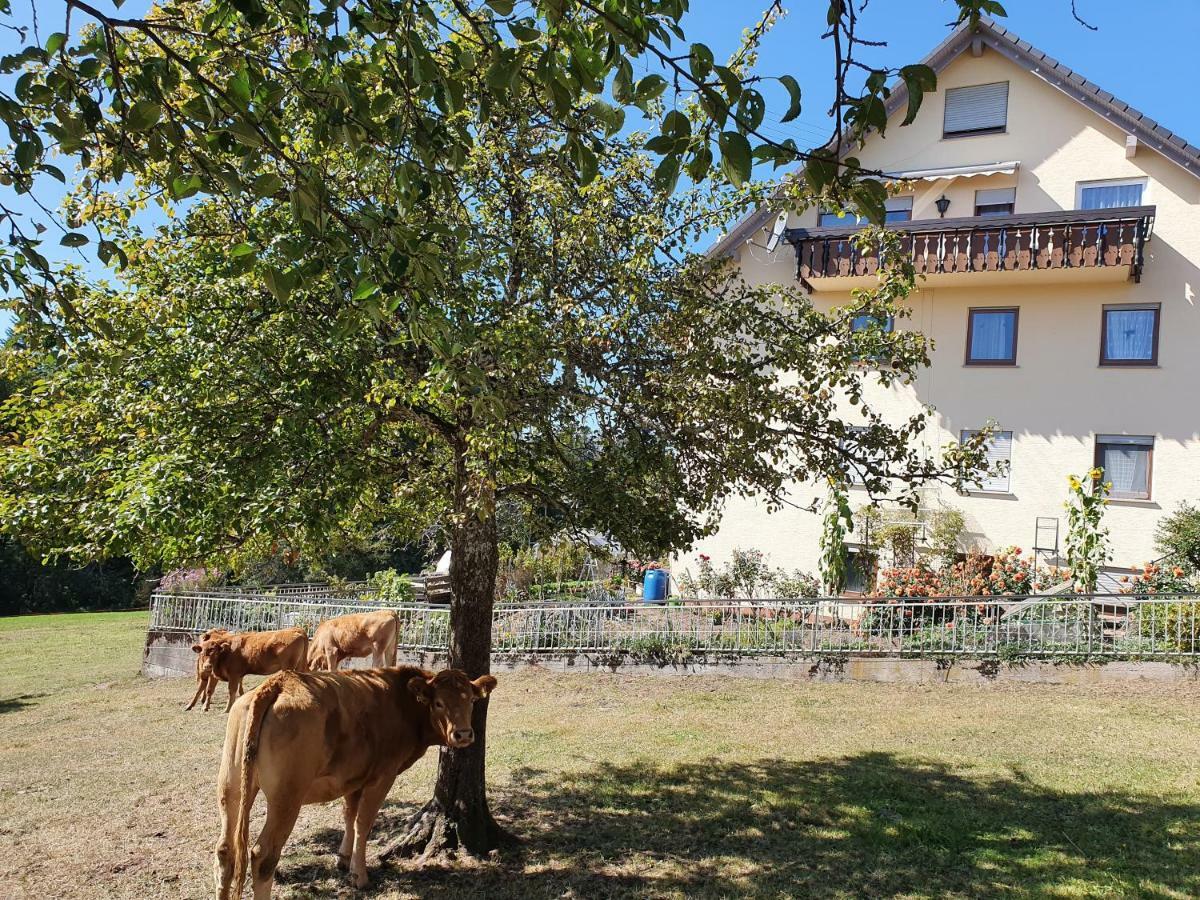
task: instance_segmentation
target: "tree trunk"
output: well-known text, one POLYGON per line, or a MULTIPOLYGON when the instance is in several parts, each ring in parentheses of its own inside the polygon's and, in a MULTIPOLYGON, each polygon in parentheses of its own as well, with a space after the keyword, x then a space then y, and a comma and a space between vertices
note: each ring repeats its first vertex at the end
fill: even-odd
MULTIPOLYGON (((471 478, 461 457, 456 471, 455 516, 451 532, 450 584, 452 592, 449 667, 462 669, 473 679, 490 672, 492 613, 498 565, 498 548, 493 487, 479 487, 478 478, 471 478)), ((394 855, 428 857, 444 852, 461 851, 481 857, 498 848, 503 833, 490 813, 486 794, 485 777, 487 698, 475 702, 473 714, 474 743, 466 749, 441 749, 433 797, 414 818, 403 835, 384 849, 383 857, 394 855)))

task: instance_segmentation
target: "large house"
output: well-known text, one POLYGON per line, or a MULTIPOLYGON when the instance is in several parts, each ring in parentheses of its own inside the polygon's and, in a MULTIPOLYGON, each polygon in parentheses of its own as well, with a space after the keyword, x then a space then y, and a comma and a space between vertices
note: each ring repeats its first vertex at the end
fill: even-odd
MULTIPOLYGON (((926 505, 949 504, 965 516, 967 541, 984 552, 1015 544, 1051 563, 1063 548, 1068 475, 1102 465, 1114 488, 1106 516, 1116 565, 1133 566, 1153 558, 1155 525, 1181 501, 1200 499, 1200 150, 1003 28, 985 19, 975 30, 961 25, 925 59, 939 77, 913 125, 898 127, 907 103, 902 87, 889 98, 890 128, 854 153, 864 165, 916 187, 888 201, 888 221, 903 233, 922 279, 911 299, 913 316, 894 325, 918 329, 933 339, 932 363, 911 387, 892 389, 882 400, 901 419, 925 403, 936 410, 929 451, 993 420, 1002 428, 990 452, 1009 463, 1007 475, 986 480, 964 495, 949 487, 931 489, 926 505)), ((853 217, 815 208, 789 212, 782 239, 771 249, 778 211, 764 207, 737 224, 714 249, 735 259, 744 277, 753 284, 798 281, 820 307, 846 304, 853 288, 871 285, 874 260, 864 259, 846 238, 857 230, 853 217)), ((738 547, 762 550, 775 565, 817 570, 820 517, 798 509, 769 514, 752 499, 729 502, 718 533, 675 562, 677 572, 694 565, 701 552, 720 564, 738 547)), ((818 495, 814 486, 795 485, 794 498, 801 507, 818 495)), ((867 502, 866 493, 852 487, 854 507, 867 502)))

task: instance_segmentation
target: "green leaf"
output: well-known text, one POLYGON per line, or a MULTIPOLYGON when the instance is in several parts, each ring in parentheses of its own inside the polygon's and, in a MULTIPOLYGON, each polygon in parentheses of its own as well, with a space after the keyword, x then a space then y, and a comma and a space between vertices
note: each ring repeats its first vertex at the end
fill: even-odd
POLYGON ((246 242, 241 242, 233 247, 229 252, 229 256, 233 258, 238 258, 252 255, 256 255, 257 251, 252 245, 246 242))
POLYGON ((936 73, 931 67, 917 64, 903 67, 900 71, 900 75, 904 82, 908 93, 908 104, 906 116, 900 126, 906 126, 913 122, 921 106, 924 94, 930 92, 936 91, 937 83, 936 73))
POLYGON ((65 44, 67 40, 67 35, 61 32, 56 32, 51 34, 47 40, 45 48, 47 54, 52 55, 62 48, 65 44))
POLYGON ((486 0, 486 5, 490 7, 497 15, 504 17, 511 15, 514 8, 514 0, 486 0))
POLYGON ((40 143, 33 140, 27 140, 17 143, 14 153, 14 157, 17 164, 21 169, 28 171, 32 169, 36 163, 41 151, 40 143))
POLYGON ((89 238, 84 234, 77 232, 69 232, 63 236, 60 242, 63 246, 75 248, 89 244, 89 238))
POLYGON ((277 269, 269 268, 262 273, 263 282, 269 292, 281 302, 286 302, 294 287, 295 276, 291 273, 282 271, 277 269))
POLYGON ((690 47, 689 61, 690 69, 693 76, 697 81, 704 81, 713 70, 714 57, 711 49, 702 43, 695 43, 690 47))
POLYGON ((362 301, 378 293, 380 289, 378 285, 373 281, 369 279, 364 279, 358 283, 352 296, 353 301, 362 301))
POLYGON ((485 77, 487 86, 497 91, 504 92, 511 88, 519 69, 520 59, 518 52, 512 48, 505 48, 493 54, 492 61, 485 77))
POLYGON ((753 89, 744 91, 738 105, 738 123, 744 130, 755 130, 760 126, 764 118, 766 107, 765 100, 759 92, 753 89))
POLYGON ((161 107, 158 103, 148 100, 139 100, 129 109, 125 116, 125 123, 128 128, 134 131, 146 131, 154 127, 160 120, 162 113, 161 107))
POLYGON ((691 135, 691 124, 686 115, 677 110, 671 110, 664 118, 662 124, 662 131, 664 135, 675 138, 685 138, 691 135))
POLYGON ((171 183, 171 193, 177 199, 185 199, 198 193, 202 185, 200 178, 195 173, 187 176, 180 176, 173 179, 171 183))
POLYGON ((789 122, 798 117, 801 111, 801 91, 798 81, 792 76, 788 75, 784 75, 779 78, 780 83, 787 89, 789 96, 789 105, 786 113, 779 120, 783 123, 789 122))
POLYGON ((230 123, 226 130, 241 143, 252 148, 261 148, 264 144, 262 137, 252 125, 245 121, 239 119, 230 123))
POLYGON ((659 97, 666 90, 667 82, 661 75, 652 74, 640 79, 634 91, 634 100, 639 105, 643 105, 659 97))
POLYGON ((656 188, 665 193, 673 193, 679 178, 681 167, 680 158, 674 155, 664 157, 657 167, 654 174, 654 181, 656 188))
POLYGON ((720 165, 725 176, 735 187, 739 187, 749 179, 751 171, 752 162, 750 145, 745 136, 737 132, 731 131, 724 131, 719 135, 718 143, 722 155, 720 165))
POLYGON ((274 196, 284 189, 284 184, 281 178, 275 173, 267 173, 256 178, 253 184, 253 190, 256 196, 261 197, 270 197, 274 196))

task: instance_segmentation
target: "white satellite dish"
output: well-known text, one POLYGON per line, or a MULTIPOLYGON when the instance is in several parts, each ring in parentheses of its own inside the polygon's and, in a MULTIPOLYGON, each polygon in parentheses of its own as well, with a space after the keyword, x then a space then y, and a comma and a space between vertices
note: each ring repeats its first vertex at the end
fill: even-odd
POLYGON ((777 247, 779 243, 787 224, 788 216, 787 211, 781 211, 777 216, 774 222, 770 236, 766 243, 766 248, 769 252, 773 252, 777 247))

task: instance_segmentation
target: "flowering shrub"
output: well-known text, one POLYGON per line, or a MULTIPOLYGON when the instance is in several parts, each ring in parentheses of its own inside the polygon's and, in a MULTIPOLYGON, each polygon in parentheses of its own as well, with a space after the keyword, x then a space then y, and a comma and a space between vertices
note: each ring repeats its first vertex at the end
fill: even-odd
POLYGON ((912 567, 896 567, 883 570, 874 596, 904 598, 925 598, 963 596, 1023 595, 1042 590, 1046 584, 1034 577, 1033 562, 1022 557, 1020 547, 1006 547, 989 557, 975 552, 946 569, 936 570, 923 561, 912 567))
POLYGON ((1121 594, 1151 595, 1193 592, 1200 590, 1200 580, 1194 576, 1189 576, 1185 569, 1177 565, 1163 565, 1151 563, 1143 565, 1141 572, 1131 576, 1122 576, 1121 594))
POLYGON ((201 567, 182 568, 171 571, 162 578, 159 584, 159 589, 168 592, 183 592, 207 590, 221 585, 223 581, 223 574, 218 570, 201 567))

